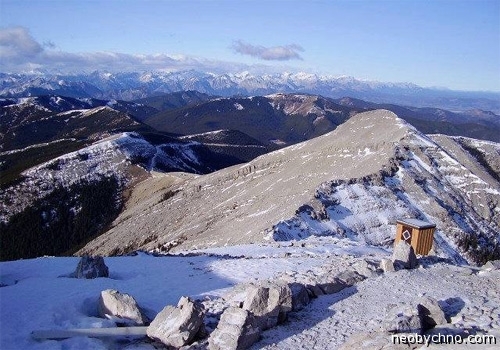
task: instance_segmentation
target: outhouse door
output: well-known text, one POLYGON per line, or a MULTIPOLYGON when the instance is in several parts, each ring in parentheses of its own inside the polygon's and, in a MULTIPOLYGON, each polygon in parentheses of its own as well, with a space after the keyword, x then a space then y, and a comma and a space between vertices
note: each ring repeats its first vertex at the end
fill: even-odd
POLYGON ((401 237, 401 239, 405 241, 409 244, 411 245, 412 237, 412 228, 408 226, 403 226, 401 237))

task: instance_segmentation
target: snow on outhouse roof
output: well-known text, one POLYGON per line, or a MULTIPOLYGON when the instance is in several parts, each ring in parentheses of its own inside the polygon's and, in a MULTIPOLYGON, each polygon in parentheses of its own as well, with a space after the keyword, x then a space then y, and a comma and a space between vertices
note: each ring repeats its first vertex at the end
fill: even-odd
POLYGON ((397 220, 397 223, 409 226, 420 229, 433 228, 437 226, 433 223, 427 222, 422 220, 414 219, 400 219, 402 220, 397 220))

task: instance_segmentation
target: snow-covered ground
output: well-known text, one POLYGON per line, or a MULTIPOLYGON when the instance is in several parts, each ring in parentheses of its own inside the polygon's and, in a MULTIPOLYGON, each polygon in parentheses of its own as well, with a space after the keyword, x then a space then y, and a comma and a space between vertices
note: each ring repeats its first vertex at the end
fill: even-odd
MULTIPOLYGON (((338 267, 339 271, 364 259, 375 261, 388 256, 390 252, 379 248, 371 248, 359 242, 331 237, 310 237, 304 240, 206 249, 173 256, 156 256, 140 253, 134 256, 104 258, 110 272, 110 277, 90 280, 63 277, 76 269, 78 258, 59 258, 49 257, 0 263, 0 342, 0 349, 66 349, 153 348, 151 344, 141 339, 133 341, 97 339, 79 337, 58 341, 35 341, 30 337, 31 331, 45 329, 89 328, 114 327, 113 321, 97 317, 97 302, 100 291, 111 288, 133 295, 149 317, 154 317, 166 304, 175 305, 183 294, 209 302, 227 296, 235 284, 299 273, 313 273, 325 265, 338 267)), ((467 313, 468 317, 457 315, 455 321, 462 322, 464 327, 476 326, 483 329, 494 330, 500 326, 500 292, 499 275, 496 271, 475 273, 471 268, 453 266, 437 260, 412 271, 401 271, 370 278, 338 293, 317 298, 303 310, 291 314, 287 323, 263 333, 263 338, 253 348, 288 349, 294 348, 315 349, 333 349, 341 345, 350 335, 375 329, 380 326, 387 305, 397 303, 411 303, 418 297, 425 294, 443 301, 454 298, 463 302, 462 312, 467 313)))

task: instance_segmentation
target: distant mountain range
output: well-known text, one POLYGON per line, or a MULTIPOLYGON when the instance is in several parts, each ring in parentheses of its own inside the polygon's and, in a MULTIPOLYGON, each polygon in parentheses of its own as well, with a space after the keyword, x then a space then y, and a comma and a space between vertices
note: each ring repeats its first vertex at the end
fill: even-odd
POLYGON ((472 109, 479 109, 500 114, 500 93, 486 92, 464 92, 439 89, 423 88, 411 83, 385 83, 360 80, 350 77, 333 77, 302 73, 287 73, 263 75, 253 75, 247 72, 236 74, 216 74, 192 71, 177 72, 152 72, 118 73, 95 72, 88 74, 62 75, 44 74, 14 74, 0 73, 0 97, 23 97, 53 94, 80 98, 84 97, 106 99, 132 100, 179 91, 194 90, 210 95, 231 96, 245 96, 266 95, 276 93, 305 93, 334 98, 351 97, 378 103, 392 103, 401 105, 421 107, 434 107, 457 111, 472 109))
MULTIPOLYGON (((331 99, 323 96, 291 93, 287 94, 273 94, 264 96, 212 98, 206 95, 191 91, 183 93, 188 102, 195 99, 195 103, 186 103, 180 108, 170 107, 158 112, 140 116, 141 121, 157 130, 179 134, 202 133, 220 129, 239 130, 271 148, 277 148, 307 140, 331 131, 355 114, 364 111, 378 109, 389 109, 425 133, 438 133, 456 136, 463 136, 500 142, 500 115, 476 109, 462 112, 452 112, 438 108, 405 107, 394 104, 379 104, 352 98, 331 99)), ((151 99, 142 99, 141 103, 149 107, 157 105, 161 97, 151 99)), ((168 101, 173 97, 165 94, 164 99, 168 101)))

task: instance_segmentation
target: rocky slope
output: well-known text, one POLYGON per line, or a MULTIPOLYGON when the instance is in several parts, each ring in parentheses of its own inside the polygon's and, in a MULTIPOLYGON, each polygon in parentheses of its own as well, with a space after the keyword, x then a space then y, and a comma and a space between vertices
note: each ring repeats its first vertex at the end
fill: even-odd
MULTIPOLYGON (((357 114, 334 131, 314 139, 267 154, 241 166, 236 166, 198 177, 169 175, 161 189, 161 179, 156 179, 156 193, 130 207, 127 216, 119 216, 110 230, 81 249, 79 254, 117 254, 137 249, 158 250, 197 248, 276 240, 299 239, 312 235, 337 235, 372 245, 389 246, 393 237, 395 220, 401 217, 411 217, 433 221, 438 225, 435 239, 436 253, 463 262, 461 255, 471 262, 483 261, 499 255, 500 212, 498 208, 500 185, 497 179, 484 166, 469 152, 453 153, 449 142, 462 150, 459 144, 444 136, 436 137, 434 141, 421 133, 389 111, 380 110, 357 114)), ((498 153, 499 144, 480 142, 481 147, 490 147, 498 153)))

